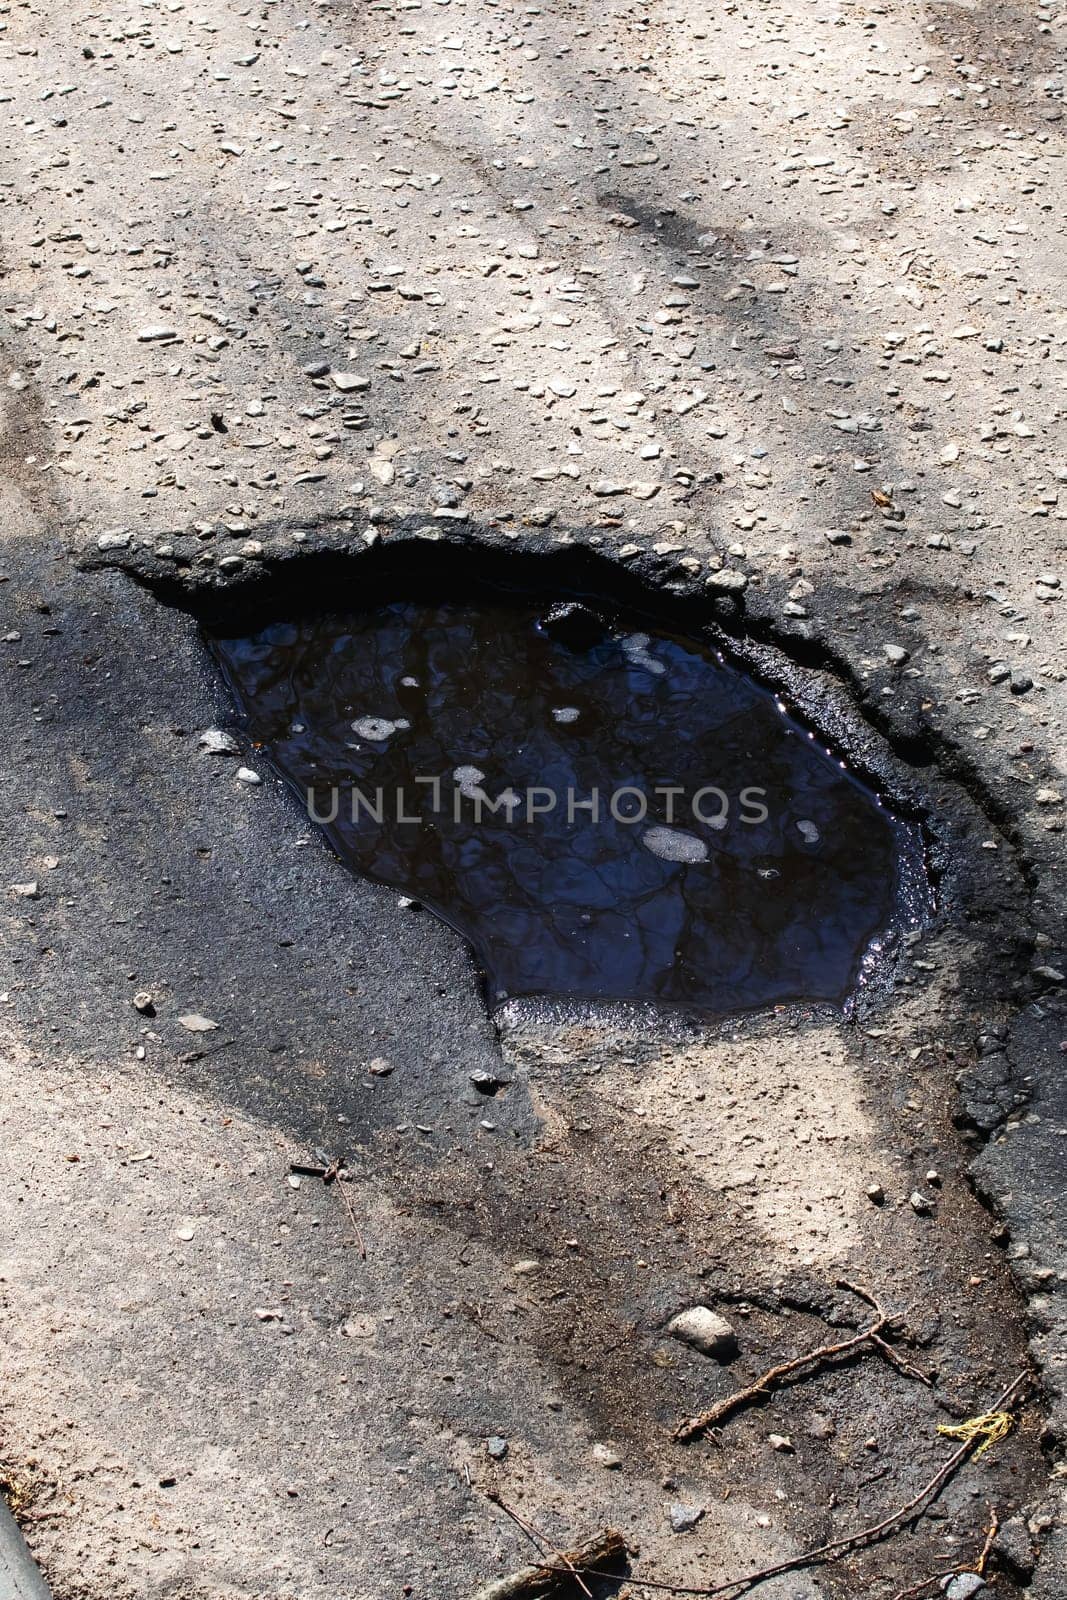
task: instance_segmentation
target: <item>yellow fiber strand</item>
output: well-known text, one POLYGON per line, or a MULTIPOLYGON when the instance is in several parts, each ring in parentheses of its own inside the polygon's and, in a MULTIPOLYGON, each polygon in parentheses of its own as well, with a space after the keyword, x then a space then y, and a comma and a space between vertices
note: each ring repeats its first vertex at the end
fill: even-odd
POLYGON ((1015 1426, 1015 1420, 1011 1412, 993 1411, 976 1416, 954 1425, 939 1425, 937 1430, 940 1434, 966 1442, 972 1442, 980 1437, 982 1441, 973 1459, 979 1459, 992 1445, 1001 1441, 1009 1435, 1015 1426))

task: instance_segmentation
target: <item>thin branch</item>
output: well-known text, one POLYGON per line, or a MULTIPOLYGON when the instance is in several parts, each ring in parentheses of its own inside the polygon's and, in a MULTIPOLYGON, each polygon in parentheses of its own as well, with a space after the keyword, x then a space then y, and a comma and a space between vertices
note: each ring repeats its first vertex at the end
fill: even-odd
POLYGON ((361 1260, 367 1261, 367 1251, 365 1241, 354 1211, 347 1189, 347 1178, 338 1174, 338 1184, 360 1252, 361 1260))
POLYGON ((927 1387, 933 1387, 930 1377, 900 1355, 898 1351, 873 1330, 870 1334, 871 1343, 887 1361, 903 1374, 920 1382, 927 1387))
POLYGON ((688 1442, 724 1421, 738 1410, 767 1394, 783 1380, 809 1366, 816 1366, 867 1347, 875 1350, 902 1372, 930 1387, 931 1380, 892 1349, 882 1334, 894 1329, 899 1320, 887 1312, 872 1294, 846 1280, 839 1280, 838 1286, 847 1289, 872 1306, 877 1316, 868 1327, 842 1341, 825 1345, 772 1367, 752 1383, 719 1401, 703 1412, 682 1422, 672 1435, 676 1441, 688 1442))
POLYGON ((813 1363, 818 1364, 870 1344, 870 1330, 866 1330, 834 1345, 825 1345, 769 1369, 756 1381, 726 1397, 699 1414, 684 1420, 675 1430, 674 1439, 681 1442, 688 1442, 724 1421, 736 1411, 767 1394, 783 1379, 813 1363))
POLYGON ((974 1570, 980 1576, 984 1576, 986 1566, 994 1544, 1000 1526, 998 1513, 996 1508, 990 1508, 991 1518, 990 1525, 987 1531, 984 1544, 974 1570))

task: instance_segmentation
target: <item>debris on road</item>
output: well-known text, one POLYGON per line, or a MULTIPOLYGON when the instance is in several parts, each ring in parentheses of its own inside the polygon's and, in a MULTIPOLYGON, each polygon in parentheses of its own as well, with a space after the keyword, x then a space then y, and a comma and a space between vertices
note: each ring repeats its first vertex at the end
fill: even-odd
POLYGON ((186 1013, 177 1018, 181 1026, 191 1032, 198 1033, 213 1031, 220 1026, 217 1022, 199 1013, 186 1013))
MULTIPOLYGON (((605 1529, 572 1550, 547 1555, 544 1561, 527 1565, 508 1575, 489 1582, 477 1591, 470 1600, 536 1600, 569 1591, 574 1594, 576 1577, 600 1577, 623 1576, 629 1551, 623 1535, 615 1529, 605 1529)), ((587 1595, 588 1587, 581 1585, 587 1595)))
POLYGON ((675 1431, 674 1438, 685 1443, 712 1429, 744 1406, 764 1397, 785 1380, 809 1367, 816 1368, 825 1363, 868 1348, 877 1352, 899 1370, 929 1386, 930 1380, 895 1351, 884 1336, 899 1336, 902 1326, 902 1319, 887 1312, 870 1293, 841 1279, 838 1286, 848 1289, 871 1305, 877 1313, 875 1320, 866 1328, 844 1340, 825 1345, 772 1367, 751 1384, 724 1398, 705 1411, 682 1422, 675 1431))

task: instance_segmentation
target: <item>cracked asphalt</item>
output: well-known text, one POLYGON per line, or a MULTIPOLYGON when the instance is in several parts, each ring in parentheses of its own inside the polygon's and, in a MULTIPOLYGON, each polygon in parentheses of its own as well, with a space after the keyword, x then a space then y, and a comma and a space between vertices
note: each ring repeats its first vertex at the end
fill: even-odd
POLYGON ((1062 10, 1044 4, 691 4, 259 3, 46 6, 0 5, 3 231, 0 265, 0 742, 0 1105, 0 1479, 58 1600, 466 1600, 529 1553, 489 1489, 565 1545, 613 1524, 637 1547, 631 1580, 707 1586, 843 1535, 906 1502, 951 1448, 935 1429, 980 1411, 1027 1362, 1036 1385, 1013 1436, 956 1476, 927 1516, 880 1547, 764 1585, 768 1597, 893 1596, 927 1576, 974 1566, 994 1507, 1002 1524, 987 1574, 1002 1596, 1062 1594, 1065 1307, 1063 1234, 1064 433, 1062 10), (512 562, 541 581, 634 595, 717 635, 929 821, 941 912, 877 1004, 849 1018, 802 1010, 690 1029, 657 1017, 513 1006, 490 1019, 469 956, 445 926, 343 870, 273 779, 250 789, 198 733, 235 722, 197 625, 272 604, 361 602, 381 571, 430 573, 459 594, 487 564, 512 562), (932 1388, 871 1357, 798 1383, 726 1425, 718 1445, 674 1442, 676 1423, 778 1361, 866 1322, 844 1278, 905 1316, 908 1355, 932 1388), (736 1327, 739 1354, 722 1366, 665 1334, 674 1313, 701 1302, 736 1327), (290 1171, 341 1157, 352 1176, 342 1187, 290 1171), (489 1099, 471 1081, 481 1071, 508 1081, 489 1099), (672 1505, 702 1514, 675 1533, 672 1505))

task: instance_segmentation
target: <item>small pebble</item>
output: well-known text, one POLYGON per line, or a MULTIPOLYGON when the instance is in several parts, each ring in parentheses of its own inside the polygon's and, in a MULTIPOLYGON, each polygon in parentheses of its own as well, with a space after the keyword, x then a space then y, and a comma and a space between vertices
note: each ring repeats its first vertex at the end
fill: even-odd
POLYGON ((667 1325, 666 1331, 672 1337, 686 1344, 709 1358, 720 1361, 726 1360, 736 1351, 737 1339, 736 1331, 728 1321, 706 1306, 698 1305, 678 1313, 667 1325))
POLYGON ((749 580, 746 574, 734 569, 724 568, 711 574, 706 580, 706 587, 715 592, 739 594, 747 588, 749 580))
POLYGON ((238 745, 233 735, 223 730, 209 728, 200 733, 197 741, 205 751, 212 754, 236 754, 238 750, 238 745))
POLYGON ((985 1580, 975 1572, 965 1572, 957 1575, 945 1581, 942 1586, 947 1600, 969 1600, 986 1586, 985 1580))
POLYGON ((678 1534, 690 1531, 698 1524, 705 1514, 705 1507, 692 1505, 680 1502, 674 1502, 669 1507, 668 1514, 671 1528, 674 1533, 678 1534))

